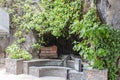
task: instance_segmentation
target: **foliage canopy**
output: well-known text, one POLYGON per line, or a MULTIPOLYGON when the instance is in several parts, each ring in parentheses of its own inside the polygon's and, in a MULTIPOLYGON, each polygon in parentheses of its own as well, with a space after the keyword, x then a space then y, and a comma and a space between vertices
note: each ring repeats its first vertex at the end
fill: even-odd
POLYGON ((120 39, 119 34, 120 36, 120 30, 116 30, 108 26, 109 25, 102 24, 102 22, 100 22, 99 17, 97 14, 97 11, 95 6, 90 8, 89 11, 85 12, 84 11, 85 8, 83 0, 41 0, 40 3, 33 3, 29 1, 24 2, 24 6, 19 6, 21 10, 22 8, 23 10, 23 14, 21 15, 14 16, 13 21, 15 23, 20 26, 19 27, 17 33, 16 32, 17 37, 21 38, 22 37, 23 39, 21 31, 25 31, 27 34, 30 30, 34 30, 37 31, 37 34, 39 38, 39 42, 38 40, 39 45, 43 45, 41 44, 45 43, 43 36, 45 33, 51 34, 57 38, 62 37, 68 39, 72 36, 77 36, 78 39, 74 39, 73 43, 74 45, 73 49, 79 53, 93 68, 101 69, 105 69, 107 68, 109 72, 109 79, 112 80, 116 80, 116 78, 120 72, 120 69, 118 65, 118 62, 120 58, 120 39), (39 6, 37 10, 35 5, 39 6))

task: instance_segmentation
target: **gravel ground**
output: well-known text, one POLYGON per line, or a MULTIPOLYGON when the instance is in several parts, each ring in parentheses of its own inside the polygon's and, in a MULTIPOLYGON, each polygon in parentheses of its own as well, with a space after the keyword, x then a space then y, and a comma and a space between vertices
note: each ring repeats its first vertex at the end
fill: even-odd
POLYGON ((15 75, 8 73, 6 73, 4 65, 0 65, 0 80, 66 80, 64 78, 56 77, 46 77, 48 76, 39 78, 32 76, 23 74, 19 75, 15 75))

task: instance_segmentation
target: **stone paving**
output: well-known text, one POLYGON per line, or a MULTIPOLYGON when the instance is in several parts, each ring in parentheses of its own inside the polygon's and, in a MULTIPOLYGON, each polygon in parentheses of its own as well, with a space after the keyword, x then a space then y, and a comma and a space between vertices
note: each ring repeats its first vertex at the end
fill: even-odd
POLYGON ((28 75, 23 74, 19 75, 15 75, 7 73, 6 73, 4 65, 0 64, 0 80, 66 80, 64 78, 56 77, 42 77, 40 78, 28 75))

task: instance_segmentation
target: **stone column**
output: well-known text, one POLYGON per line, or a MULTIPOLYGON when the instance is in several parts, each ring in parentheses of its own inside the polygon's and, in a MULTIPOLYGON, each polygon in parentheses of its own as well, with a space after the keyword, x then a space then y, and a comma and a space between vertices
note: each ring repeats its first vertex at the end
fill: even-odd
POLYGON ((80 72, 82 71, 81 59, 76 58, 75 61, 75 65, 74 63, 75 69, 76 70, 80 72))

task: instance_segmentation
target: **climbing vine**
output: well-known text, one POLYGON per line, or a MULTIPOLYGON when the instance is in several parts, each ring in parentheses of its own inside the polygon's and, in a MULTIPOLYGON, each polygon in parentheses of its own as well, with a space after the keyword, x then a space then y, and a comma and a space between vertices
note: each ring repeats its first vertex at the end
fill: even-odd
POLYGON ((46 1, 48 0, 44 1, 41 1, 42 7, 44 8, 42 12, 41 12, 37 15, 34 16, 36 20, 32 23, 37 25, 35 26, 33 26, 38 32, 40 36, 44 34, 49 33, 57 37, 55 38, 61 37, 65 37, 63 38, 69 39, 72 35, 77 36, 79 40, 74 40, 74 45, 73 49, 76 51, 78 51, 81 56, 94 68, 101 69, 108 69, 109 75, 109 79, 112 80, 116 80, 117 76, 118 72, 119 74, 119 69, 118 62, 120 54, 119 50, 120 48, 120 36, 119 38, 120 31, 118 30, 113 29, 110 27, 104 24, 103 25, 101 21, 100 23, 99 15, 98 17, 97 12, 95 6, 89 9, 89 11, 84 14, 83 13, 83 9, 84 5, 82 4, 85 3, 81 0, 71 0, 73 1, 65 0, 46 1))
POLYGON ((13 43, 7 47, 5 51, 9 56, 10 58, 14 59, 18 59, 22 58, 28 60, 32 59, 32 58, 31 54, 27 51, 25 49, 21 48, 22 44, 23 43, 27 40, 26 39, 24 35, 25 34, 27 33, 27 28, 21 28, 21 27, 26 20, 23 20, 23 15, 25 15, 25 11, 26 12, 22 5, 25 5, 23 4, 27 2, 28 1, 20 0, 14 0, 16 1, 12 0, 0 0, 0 7, 4 8, 5 10, 9 12, 10 18, 10 24, 11 22, 10 27, 10 34, 15 37, 13 38, 15 39, 13 43))
MULTIPOLYGON (((87 60, 87 64, 88 62, 93 68, 102 69, 108 69, 109 75, 109 80, 116 80, 117 77, 120 72, 120 69, 118 65, 118 62, 120 58, 120 39, 119 34, 120 36, 120 30, 118 30, 114 29, 107 25, 102 23, 99 19, 99 17, 97 14, 96 8, 97 7, 93 6, 85 11, 86 8, 84 4, 84 0, 42 0, 38 3, 35 4, 39 7, 38 8, 36 11, 36 6, 30 1, 25 1, 27 2, 19 6, 23 11, 22 15, 18 15, 13 17, 13 22, 17 23, 17 24, 19 27, 17 32, 15 35, 20 38, 22 38, 22 40, 21 41, 17 41, 20 43, 25 41, 25 40, 22 33, 24 30, 26 34, 27 33, 31 30, 35 30, 36 34, 37 35, 39 39, 37 44, 35 44, 33 45, 39 47, 39 45, 41 45, 45 44, 44 37, 45 34, 50 34, 56 37, 56 39, 62 37, 63 37, 66 39, 68 39, 74 36, 77 36, 77 39, 74 39, 73 43, 74 45, 73 49, 79 53, 81 55, 83 59, 87 60)), ((95 4, 95 2, 97 0, 93 0, 95 4)))
POLYGON ((78 51, 81 56, 85 59, 87 59, 89 64, 94 68, 101 69, 108 69, 109 76, 109 80, 118 80, 116 79, 118 72, 119 74, 119 69, 120 69, 118 65, 120 57, 120 50, 119 52, 120 46, 120 40, 119 33, 120 35, 120 30, 116 30, 106 25, 101 23, 97 17, 96 15, 96 11, 93 7, 93 9, 89 10, 87 14, 85 14, 83 19, 80 21, 75 21, 73 24, 72 29, 72 33, 75 34, 79 35, 80 40, 82 38, 83 40, 79 42, 80 41, 74 41, 75 47, 74 45, 74 50, 78 51))
POLYGON ((73 1, 65 0, 46 1, 48 0, 44 1, 41 1, 41 4, 44 10, 37 15, 33 16, 33 20, 34 19, 29 25, 33 25, 34 26, 31 27, 36 29, 37 32, 38 30, 39 36, 39 37, 43 37, 41 36, 47 33, 51 34, 57 38, 59 37, 63 37, 67 39, 69 39, 72 35, 77 36, 82 41, 76 40, 74 40, 74 45, 73 49, 76 51, 78 51, 83 58, 87 60, 91 67, 92 66, 94 68, 101 69, 105 69, 107 68, 109 72, 109 79, 112 80, 116 80, 117 74, 119 73, 119 69, 118 62, 120 54, 119 50, 120 48, 120 36, 119 38, 120 31, 118 30, 113 29, 110 27, 104 24, 101 23, 99 19, 99 16, 97 16, 96 8, 94 7, 91 8, 84 16, 82 10, 84 6, 82 0, 71 0, 73 1), (32 24, 36 24, 34 25, 32 24))

